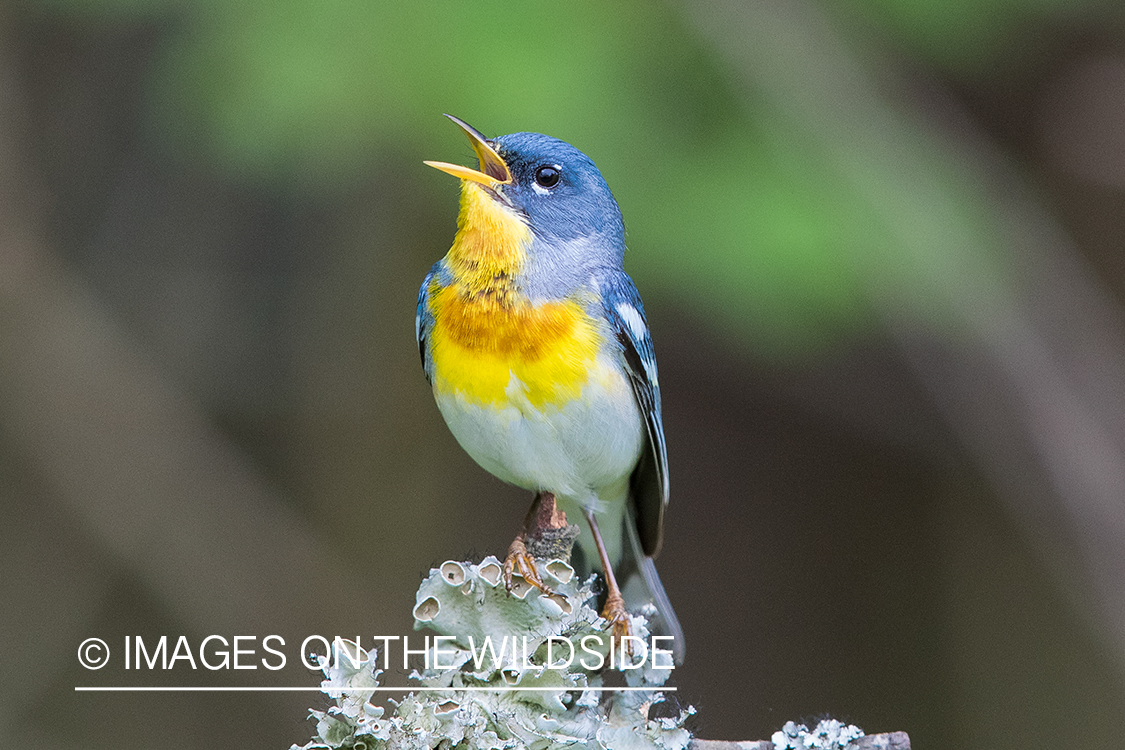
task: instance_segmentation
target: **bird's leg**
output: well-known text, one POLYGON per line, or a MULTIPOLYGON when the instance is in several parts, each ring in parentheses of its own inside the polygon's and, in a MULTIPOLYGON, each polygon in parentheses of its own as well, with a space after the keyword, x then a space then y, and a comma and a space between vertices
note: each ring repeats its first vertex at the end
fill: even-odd
POLYGON ((513 586, 513 575, 517 573, 529 584, 537 588, 546 595, 552 596, 556 593, 544 583, 538 573, 534 559, 528 551, 526 544, 527 539, 541 515, 540 507, 544 500, 548 498, 552 511, 554 507, 554 497, 552 493, 541 492, 536 494, 524 522, 522 529, 510 545, 503 567, 503 574, 506 588, 511 593, 513 586))
MULTIPOLYGON (((620 638, 633 635, 630 617, 625 607, 624 600, 615 578, 602 537, 593 512, 588 509, 585 514, 591 529, 605 576, 607 588, 607 598, 602 613, 602 617, 612 624, 614 638, 620 638)), ((626 641, 627 649, 631 656, 631 641, 626 641)))

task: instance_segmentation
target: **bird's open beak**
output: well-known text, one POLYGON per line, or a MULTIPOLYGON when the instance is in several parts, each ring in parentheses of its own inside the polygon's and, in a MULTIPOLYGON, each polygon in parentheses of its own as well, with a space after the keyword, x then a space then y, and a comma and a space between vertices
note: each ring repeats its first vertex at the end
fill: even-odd
POLYGON ((503 160, 485 137, 473 127, 456 117, 446 114, 448 118, 458 125, 466 134, 479 160, 480 166, 479 171, 468 167, 439 161, 425 161, 424 163, 461 179, 475 182, 490 188, 512 182, 511 173, 503 160))

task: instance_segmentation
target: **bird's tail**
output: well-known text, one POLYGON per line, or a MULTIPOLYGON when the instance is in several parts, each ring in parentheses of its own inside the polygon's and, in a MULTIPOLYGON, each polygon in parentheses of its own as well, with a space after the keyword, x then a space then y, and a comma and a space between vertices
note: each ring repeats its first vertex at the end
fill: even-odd
POLYGON ((625 557, 617 572, 627 609, 634 612, 650 602, 656 607, 657 614, 650 618, 650 630, 653 634, 672 637, 672 651, 675 664, 680 666, 684 660, 686 644, 682 628, 657 572, 653 558, 643 553, 636 525, 632 518, 631 502, 628 509, 629 516, 623 526, 627 540, 626 549, 630 552, 625 557))

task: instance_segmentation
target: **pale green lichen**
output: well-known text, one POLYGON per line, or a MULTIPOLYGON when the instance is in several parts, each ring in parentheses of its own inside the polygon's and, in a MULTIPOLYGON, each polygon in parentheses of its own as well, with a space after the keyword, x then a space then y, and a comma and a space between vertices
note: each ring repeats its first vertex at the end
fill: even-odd
POLYGON ((864 736, 864 732, 856 725, 846 725, 836 719, 826 719, 819 722, 811 732, 806 725, 790 721, 786 723, 780 731, 774 733, 771 738, 775 750, 843 750, 864 736))
POLYGON ((346 657, 335 663, 324 660, 322 690, 337 702, 326 711, 310 711, 318 730, 311 743, 290 750, 428 750, 439 747, 451 750, 558 750, 581 747, 597 750, 685 750, 692 738, 683 725, 694 709, 680 710, 677 716, 649 719, 649 708, 665 699, 660 689, 672 672, 671 643, 650 639, 645 613, 632 617, 632 653, 622 654, 609 635, 607 624, 592 607, 592 580, 580 583, 571 568, 562 561, 538 562, 540 574, 557 594, 549 598, 518 579, 511 595, 505 590, 500 562, 491 556, 478 564, 448 562, 431 572, 418 590, 414 611, 416 628, 428 627, 447 637, 429 647, 426 657, 427 669, 412 675, 423 688, 394 704, 391 713, 369 703, 379 678, 375 655, 349 644, 347 653, 358 654, 357 665, 346 657), (602 691, 605 664, 611 654, 631 691, 602 691))

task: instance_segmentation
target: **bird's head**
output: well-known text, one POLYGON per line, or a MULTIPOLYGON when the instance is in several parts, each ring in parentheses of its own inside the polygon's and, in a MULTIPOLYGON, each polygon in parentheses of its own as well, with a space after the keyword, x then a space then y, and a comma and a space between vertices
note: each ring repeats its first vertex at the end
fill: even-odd
POLYGON ((618 263, 624 246, 624 231, 619 208, 605 180, 590 158, 566 142, 538 133, 516 133, 489 139, 460 119, 447 115, 465 132, 479 160, 479 169, 441 162, 427 161, 429 165, 458 177, 467 184, 463 201, 481 200, 486 196, 505 212, 518 216, 538 239, 549 245, 560 245, 580 240, 598 238, 597 246, 611 249, 618 263), (472 190, 468 186, 479 187, 482 191, 472 190))

